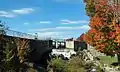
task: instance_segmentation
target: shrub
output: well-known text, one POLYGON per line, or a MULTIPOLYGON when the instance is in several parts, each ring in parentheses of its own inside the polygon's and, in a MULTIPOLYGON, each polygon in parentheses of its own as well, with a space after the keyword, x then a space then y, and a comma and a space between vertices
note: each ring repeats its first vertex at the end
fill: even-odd
POLYGON ((80 58, 82 57, 77 56, 72 58, 71 58, 67 64, 66 71, 67 72, 81 72, 79 71, 84 72, 85 72, 84 65, 84 61, 80 58))
MULTIPOLYGON (((53 72, 88 72, 94 68, 98 71, 95 72, 103 72, 101 68, 98 66, 98 67, 94 65, 95 64, 91 61, 86 63, 81 57, 82 56, 77 56, 73 57, 69 60, 68 61, 60 59, 61 58, 56 58, 50 61, 49 64, 48 69, 50 70, 51 69, 52 71, 53 72)), ((50 72, 52 72, 50 71, 48 71, 50 72)))
POLYGON ((65 72, 65 69, 66 65, 65 61, 57 57, 57 58, 54 59, 50 61, 48 66, 48 70, 52 69, 53 71, 54 72, 65 72))

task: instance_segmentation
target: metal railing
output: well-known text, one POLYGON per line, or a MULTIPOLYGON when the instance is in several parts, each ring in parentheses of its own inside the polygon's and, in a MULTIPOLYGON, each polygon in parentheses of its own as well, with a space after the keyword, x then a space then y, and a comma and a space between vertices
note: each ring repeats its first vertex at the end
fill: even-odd
POLYGON ((31 39, 35 39, 37 37, 35 35, 24 33, 12 30, 7 29, 5 30, 6 34, 6 35, 16 37, 24 38, 31 39))

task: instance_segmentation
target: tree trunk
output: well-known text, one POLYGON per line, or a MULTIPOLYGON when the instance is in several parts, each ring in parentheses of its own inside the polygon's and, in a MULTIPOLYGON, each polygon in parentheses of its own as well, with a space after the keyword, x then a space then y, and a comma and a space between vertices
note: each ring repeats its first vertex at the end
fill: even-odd
POLYGON ((118 64, 120 67, 120 54, 117 54, 118 64))

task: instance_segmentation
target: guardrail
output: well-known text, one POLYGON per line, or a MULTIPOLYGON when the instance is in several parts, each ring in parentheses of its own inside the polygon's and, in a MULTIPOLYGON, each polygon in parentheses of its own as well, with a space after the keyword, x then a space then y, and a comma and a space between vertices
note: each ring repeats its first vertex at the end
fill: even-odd
POLYGON ((38 37, 35 35, 24 33, 12 30, 7 29, 5 30, 6 34, 6 35, 11 36, 23 38, 32 39, 34 39, 38 37))
POLYGON ((51 40, 51 37, 44 37, 46 36, 42 37, 38 37, 37 33, 33 34, 35 35, 30 34, 17 31, 12 30, 5 28, 1 29, 3 28, 0 28, 0 34, 11 36, 16 37, 25 38, 29 39, 33 39, 46 40, 51 40))

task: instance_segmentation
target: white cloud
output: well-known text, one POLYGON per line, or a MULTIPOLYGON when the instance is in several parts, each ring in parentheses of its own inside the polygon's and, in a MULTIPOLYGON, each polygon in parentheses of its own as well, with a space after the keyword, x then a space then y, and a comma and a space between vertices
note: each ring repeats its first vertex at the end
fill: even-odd
POLYGON ((62 34, 64 32, 39 32, 38 35, 41 36, 56 36, 62 34))
POLYGON ((51 32, 47 31, 49 32, 38 32, 37 35, 38 33, 38 38, 41 39, 54 38, 59 38, 63 35, 61 34, 64 34, 64 32, 51 32))
POLYGON ((57 39, 67 39, 72 37, 71 34, 74 35, 74 33, 72 32, 61 32, 57 31, 55 32, 53 31, 49 32, 51 31, 47 31, 45 32, 38 32, 37 35, 38 33, 38 38, 41 39, 50 39, 48 38, 57 39))
MULTIPOLYGON (((76 38, 77 35, 78 37, 81 33, 82 32, 72 31, 73 32, 69 31, 46 31, 44 32, 37 32, 39 40, 40 39, 52 39, 50 38, 55 39, 67 39, 72 37, 76 38)), ((33 33, 32 32, 32 34, 33 34, 33 33)))
MULTIPOLYGON (((56 38, 61 39, 68 37, 66 36, 64 37, 63 35, 67 34, 65 32, 61 32, 51 31, 47 31, 45 32, 36 32, 38 36, 38 39, 43 39, 41 40, 47 39, 51 39, 49 38, 56 39, 56 38)), ((35 35, 35 32, 33 32, 31 33, 28 34, 35 35)))
POLYGON ((31 23, 25 22, 24 25, 29 25, 31 23))
POLYGON ((90 29, 91 28, 87 25, 84 25, 80 28, 86 29, 90 29))
POLYGON ((34 9, 32 8, 24 8, 15 10, 8 11, 0 10, 0 17, 12 18, 17 16, 19 14, 28 14, 34 11, 34 9))
POLYGON ((84 30, 82 29, 87 30, 91 28, 87 25, 85 25, 81 26, 69 27, 60 26, 53 28, 49 28, 37 29, 33 29, 29 31, 50 31, 63 30, 82 30, 80 29, 84 30))
POLYGON ((49 24, 53 22, 50 21, 40 21, 41 24, 49 24))
POLYGON ((34 9, 32 8, 21 8, 23 9, 12 10, 13 13, 20 14, 28 14, 34 11, 34 9))
POLYGON ((84 29, 88 29, 91 28, 87 25, 84 25, 82 26, 70 27, 62 27, 62 26, 60 27, 56 27, 56 29, 67 30, 73 30, 84 29))
POLYGON ((16 16, 15 14, 5 11, 0 11, 0 17, 12 18, 16 16))
POLYGON ((66 20, 61 20, 61 24, 83 24, 84 22, 84 24, 89 22, 85 20, 83 20, 71 21, 72 20, 64 19, 66 20))

